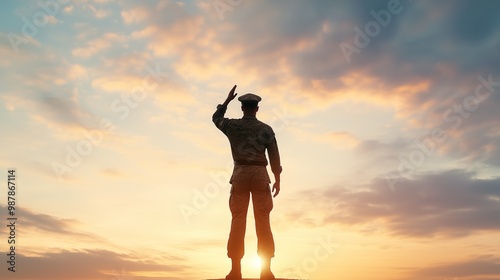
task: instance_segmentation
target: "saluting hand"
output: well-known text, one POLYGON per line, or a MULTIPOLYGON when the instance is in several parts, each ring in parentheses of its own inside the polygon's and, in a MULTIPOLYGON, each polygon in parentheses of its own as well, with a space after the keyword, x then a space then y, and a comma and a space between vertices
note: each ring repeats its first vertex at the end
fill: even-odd
POLYGON ((232 101, 237 95, 237 93, 235 93, 235 88, 236 90, 237 85, 234 85, 233 87, 228 94, 228 95, 225 102, 224 101, 224 105, 226 105, 227 106, 231 100, 232 101))

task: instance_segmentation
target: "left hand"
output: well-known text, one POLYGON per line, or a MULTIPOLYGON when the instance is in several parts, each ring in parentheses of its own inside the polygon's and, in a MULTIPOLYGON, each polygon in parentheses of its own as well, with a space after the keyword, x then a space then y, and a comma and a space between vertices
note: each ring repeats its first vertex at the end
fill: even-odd
POLYGON ((280 190, 280 183, 281 182, 277 181, 273 184, 272 193, 274 193, 273 197, 275 197, 279 194, 280 190))

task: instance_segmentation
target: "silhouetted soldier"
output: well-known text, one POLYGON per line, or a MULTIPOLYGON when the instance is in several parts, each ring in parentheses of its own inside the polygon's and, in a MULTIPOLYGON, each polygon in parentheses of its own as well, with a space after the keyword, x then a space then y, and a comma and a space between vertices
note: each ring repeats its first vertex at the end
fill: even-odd
POLYGON ((241 260, 244 254, 244 241, 247 212, 251 192, 258 242, 257 251, 262 260, 261 279, 275 279, 270 268, 270 261, 274 255, 275 247, 269 219, 273 204, 270 186, 270 179, 266 167, 268 163, 264 152, 268 152, 271 167, 275 180, 272 190, 275 198, 280 191, 280 174, 282 170, 278 148, 275 136, 271 127, 257 119, 258 103, 262 99, 258 96, 250 93, 237 98, 242 104, 243 117, 239 119, 229 119, 224 117, 228 105, 235 97, 236 84, 229 93, 224 103, 218 106, 212 118, 214 124, 229 138, 234 165, 233 173, 230 181, 232 185, 230 193, 229 205, 232 215, 231 229, 227 246, 228 256, 232 261, 232 269, 225 279, 242 279, 241 270, 241 260))

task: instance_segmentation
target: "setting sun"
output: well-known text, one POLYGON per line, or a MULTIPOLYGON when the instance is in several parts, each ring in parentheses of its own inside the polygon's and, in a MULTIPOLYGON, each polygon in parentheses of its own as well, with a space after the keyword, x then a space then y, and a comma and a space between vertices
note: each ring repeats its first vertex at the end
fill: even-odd
POLYGON ((255 256, 252 261, 252 268, 255 270, 260 271, 262 263, 261 258, 257 256, 255 256))

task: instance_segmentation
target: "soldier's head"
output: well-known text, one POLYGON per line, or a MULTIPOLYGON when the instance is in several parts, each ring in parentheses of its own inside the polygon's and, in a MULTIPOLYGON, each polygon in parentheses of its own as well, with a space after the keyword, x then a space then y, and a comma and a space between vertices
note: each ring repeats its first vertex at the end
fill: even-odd
POLYGON ((241 96, 237 99, 241 102, 242 105, 241 108, 244 113, 244 115, 255 115, 259 109, 258 104, 261 100, 261 97, 251 93, 247 93, 247 94, 241 96))
POLYGON ((258 106, 258 102, 242 102, 241 108, 245 115, 246 114, 256 114, 259 108, 258 106))

